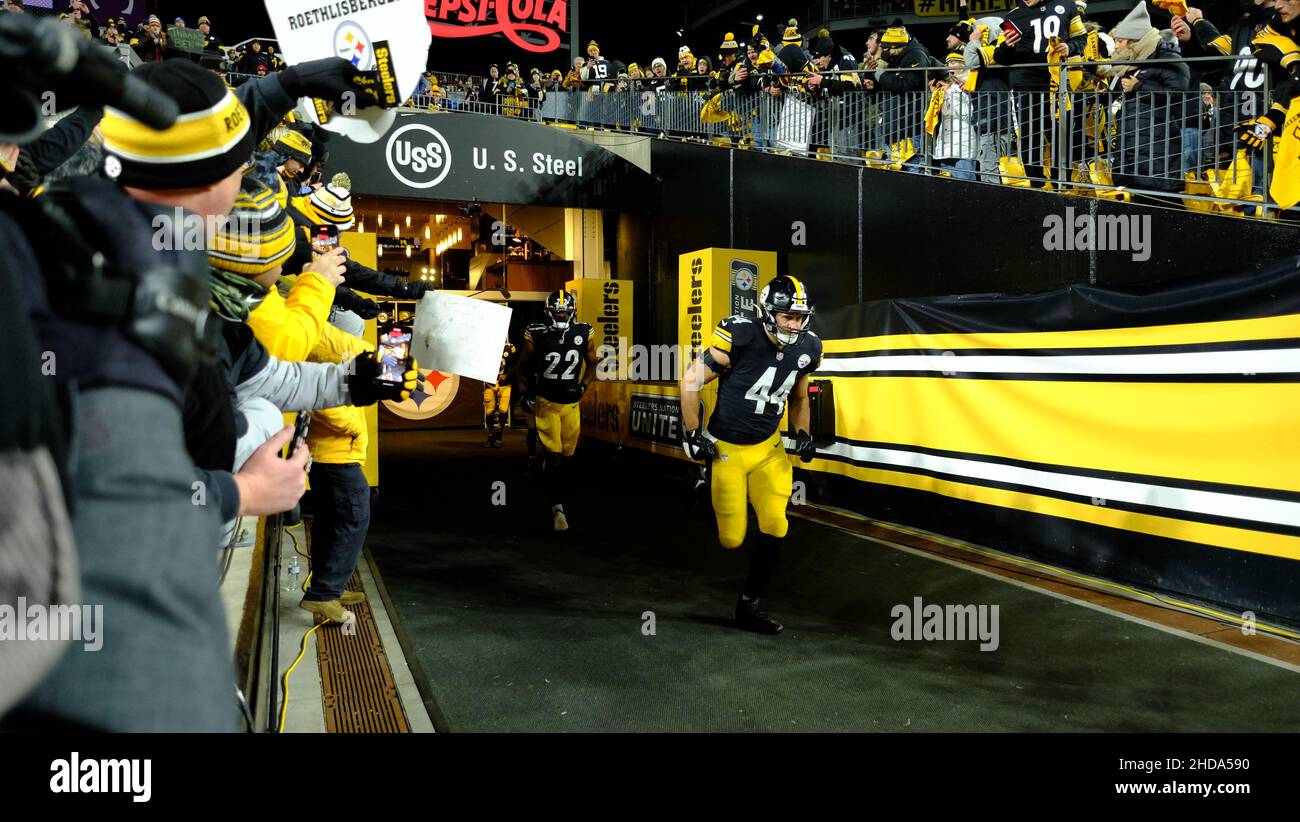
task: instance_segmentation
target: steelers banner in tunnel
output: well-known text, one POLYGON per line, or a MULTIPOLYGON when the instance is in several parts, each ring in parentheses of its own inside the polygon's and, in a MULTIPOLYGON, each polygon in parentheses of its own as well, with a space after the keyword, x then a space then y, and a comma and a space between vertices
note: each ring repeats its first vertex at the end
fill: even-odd
POLYGON ((871 517, 921 527, 1125 581, 1223 603, 1289 620, 1300 619, 1300 332, 1300 274, 1293 259, 1267 270, 1126 293, 1082 285, 1037 295, 994 295, 867 303, 820 314, 816 323, 827 353, 817 376, 834 382, 836 435, 809 467, 822 478, 823 498, 871 517))
POLYGON ((777 256, 775 252, 749 249, 708 248, 679 255, 679 326, 678 341, 685 365, 693 362, 701 354, 714 327, 723 318, 734 315, 755 317, 758 296, 763 286, 776 276, 777 256))
POLYGON ((634 321, 633 306, 634 281, 628 280, 605 279, 573 279, 565 283, 565 290, 574 295, 577 301, 577 320, 591 325, 597 340, 598 354, 603 362, 602 369, 626 379, 629 372, 629 352, 632 345, 634 321))

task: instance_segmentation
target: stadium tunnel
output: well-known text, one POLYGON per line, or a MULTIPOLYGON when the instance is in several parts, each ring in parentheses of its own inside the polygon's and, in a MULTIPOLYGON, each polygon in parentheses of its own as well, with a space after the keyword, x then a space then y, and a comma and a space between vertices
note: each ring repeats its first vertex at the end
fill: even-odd
MULTIPOLYGON (((238 652, 255 728, 295 730, 1273 730, 1300 727, 1292 694, 1300 667, 1300 448, 1293 411, 1300 399, 1300 278, 1293 225, 965 182, 682 142, 451 113, 403 113, 387 137, 368 145, 339 141, 330 166, 351 171, 360 225, 343 240, 360 262, 429 279, 443 290, 509 304, 515 341, 551 290, 566 289, 611 348, 613 368, 582 400, 582 440, 570 478, 570 531, 551 532, 542 477, 527 474, 522 422, 513 422, 500 449, 484 448, 482 382, 431 371, 413 399, 378 410, 368 472, 377 500, 365 556, 351 586, 371 595, 348 632, 332 624, 314 632, 292 593, 294 553, 310 554, 302 529, 272 517, 260 526, 228 578, 238 652), (799 276, 811 291, 826 355, 813 386, 814 460, 796 465, 787 549, 766 599, 788 627, 775 639, 735 632, 728 616, 749 551, 722 550, 697 467, 681 453, 676 374, 723 316, 752 312, 755 293, 778 273, 799 276), (1136 221, 1151 253, 1139 266, 1127 251, 1045 252, 1044 231, 1053 218, 1136 221), (962 607, 994 609, 995 635, 934 642, 929 630, 962 607)), ((382 320, 413 312, 413 304, 386 303, 382 320)))

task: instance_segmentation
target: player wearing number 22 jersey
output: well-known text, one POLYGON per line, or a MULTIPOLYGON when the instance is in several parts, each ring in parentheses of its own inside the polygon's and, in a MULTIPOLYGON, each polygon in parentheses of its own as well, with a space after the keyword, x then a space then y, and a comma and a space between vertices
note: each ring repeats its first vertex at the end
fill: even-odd
POLYGON ((737 627, 773 635, 783 630, 780 623, 758 610, 758 599, 772 576, 788 526, 785 510, 792 491, 792 465, 785 451, 779 426, 788 404, 791 427, 796 431, 796 453, 806 462, 816 453, 809 432, 808 380, 822 359, 822 342, 808 328, 813 312, 804 284, 791 276, 779 276, 760 292, 758 320, 735 315, 722 320, 713 332, 710 346, 683 377, 681 390, 686 452, 690 457, 710 463, 710 491, 722 545, 728 549, 741 547, 746 535, 748 501, 755 508, 760 533, 751 557, 750 572, 736 610, 737 627), (699 388, 718 378, 717 402, 704 430, 699 425, 699 388))
POLYGON ((544 481, 552 501, 552 525, 556 532, 566 531, 569 526, 563 504, 563 493, 565 489, 564 458, 574 455, 580 432, 580 399, 596 376, 597 348, 591 324, 574 321, 577 300, 565 291, 556 291, 547 298, 545 309, 547 322, 528 326, 525 335, 523 352, 517 373, 524 386, 524 410, 533 414, 537 436, 545 452, 544 481))

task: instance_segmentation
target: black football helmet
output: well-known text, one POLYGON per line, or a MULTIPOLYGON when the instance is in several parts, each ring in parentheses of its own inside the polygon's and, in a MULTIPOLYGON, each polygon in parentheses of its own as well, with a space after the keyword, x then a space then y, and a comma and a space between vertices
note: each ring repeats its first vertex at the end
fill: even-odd
POLYGON ((566 291, 557 290, 547 298, 544 310, 552 328, 560 330, 568 329, 572 323, 576 314, 576 299, 566 291))
POLYGON ((761 291, 758 306, 763 327, 782 344, 788 345, 798 343, 810 326, 812 315, 816 312, 809 301, 807 290, 800 280, 788 275, 780 275, 770 282, 761 291), (803 315, 803 320, 798 330, 791 332, 781 330, 776 321, 776 312, 803 315))

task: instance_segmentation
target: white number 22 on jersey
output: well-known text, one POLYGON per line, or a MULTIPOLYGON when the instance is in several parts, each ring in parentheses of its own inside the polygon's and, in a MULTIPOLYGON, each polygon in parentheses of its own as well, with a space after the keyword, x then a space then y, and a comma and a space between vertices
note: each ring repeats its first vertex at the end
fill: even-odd
POLYGON ((772 387, 776 374, 776 366, 768 368, 754 384, 745 395, 745 399, 755 401, 756 405, 754 413, 763 415, 769 402, 777 405, 778 413, 784 410, 785 403, 794 385, 798 372, 791 372, 781 387, 773 392, 772 387))
POLYGON ((547 365, 543 373, 544 379, 567 381, 573 379, 580 360, 580 353, 575 349, 570 349, 564 352, 564 361, 568 366, 562 374, 557 374, 555 370, 562 360, 559 352, 547 352, 545 358, 547 365))

